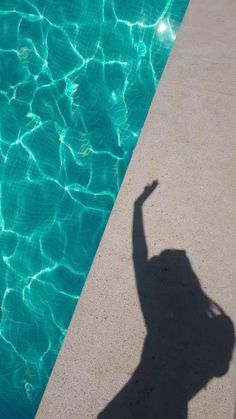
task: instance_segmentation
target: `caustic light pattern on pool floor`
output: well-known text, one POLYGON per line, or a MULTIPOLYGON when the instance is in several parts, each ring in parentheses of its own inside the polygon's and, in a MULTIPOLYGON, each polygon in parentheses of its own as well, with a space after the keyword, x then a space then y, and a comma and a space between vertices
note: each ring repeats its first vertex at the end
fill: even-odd
POLYGON ((187 6, 188 0, 71 0, 0 0, 0 150, 1 154, 0 271, 1 324, 0 335, 0 373, 1 391, 0 418, 33 418, 38 406, 98 245, 162 72, 175 39, 176 33, 187 6))

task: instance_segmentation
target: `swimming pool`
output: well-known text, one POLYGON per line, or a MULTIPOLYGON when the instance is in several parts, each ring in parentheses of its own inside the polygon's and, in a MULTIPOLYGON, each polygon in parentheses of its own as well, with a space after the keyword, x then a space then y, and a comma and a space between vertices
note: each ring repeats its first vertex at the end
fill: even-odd
POLYGON ((0 418, 33 418, 57 356, 126 170, 163 70, 189 0, 87 0, 79 1, 57 0, 2 0, 0 4, 0 112, 1 194, 0 273, 1 320, 0 371, 1 393, 0 418))

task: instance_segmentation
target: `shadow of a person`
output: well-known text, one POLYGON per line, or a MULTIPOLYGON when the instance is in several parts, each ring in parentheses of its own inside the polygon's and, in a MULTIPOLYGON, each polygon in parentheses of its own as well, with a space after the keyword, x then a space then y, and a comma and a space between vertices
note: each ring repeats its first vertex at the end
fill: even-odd
POLYGON ((142 211, 142 205, 157 186, 157 180, 151 185, 146 187, 144 191, 135 202, 133 224, 133 258, 138 292, 147 330, 147 334, 140 363, 130 380, 118 394, 97 417, 101 419, 187 419, 188 402, 213 378, 223 376, 228 370, 234 347, 234 327, 231 320, 218 305, 209 298, 204 292, 186 254, 185 250, 170 249, 162 251, 160 255, 148 260, 148 254, 144 231, 142 211))

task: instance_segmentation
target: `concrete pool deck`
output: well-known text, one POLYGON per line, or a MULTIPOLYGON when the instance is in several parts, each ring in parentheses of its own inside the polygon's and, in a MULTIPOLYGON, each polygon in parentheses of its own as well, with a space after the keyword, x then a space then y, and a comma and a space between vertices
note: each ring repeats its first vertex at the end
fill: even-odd
MULTIPOLYGON (((144 220, 149 256, 158 254, 165 249, 185 249, 203 290, 210 298, 218 303, 236 325, 236 259, 235 255, 236 235, 236 74, 236 0, 191 0, 177 40, 166 68, 118 197, 78 305, 37 414, 37 419, 94 419, 127 383, 140 361, 146 330, 136 286, 132 255, 132 222, 134 202, 147 184, 158 178, 160 184, 144 205, 144 220)), ((234 419, 236 381, 236 364, 234 358, 227 373, 220 378, 213 379, 189 403, 188 419, 234 419)))

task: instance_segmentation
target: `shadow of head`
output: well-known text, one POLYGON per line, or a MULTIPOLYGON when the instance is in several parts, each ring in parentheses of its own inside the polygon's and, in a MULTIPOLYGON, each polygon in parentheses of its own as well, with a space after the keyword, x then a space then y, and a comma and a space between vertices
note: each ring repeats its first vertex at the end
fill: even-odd
POLYGON ((189 393, 187 399, 191 398, 214 377, 220 377, 227 373, 234 348, 235 336, 233 323, 220 306, 210 299, 203 290, 187 256, 185 250, 167 249, 149 260, 147 283, 145 287, 146 304, 142 301, 143 312, 146 320, 147 328, 154 337, 156 334, 156 346, 165 358, 166 372, 169 368, 172 376, 180 374, 179 379, 185 387, 184 393, 189 393), (184 370, 180 373, 181 367, 184 370))

